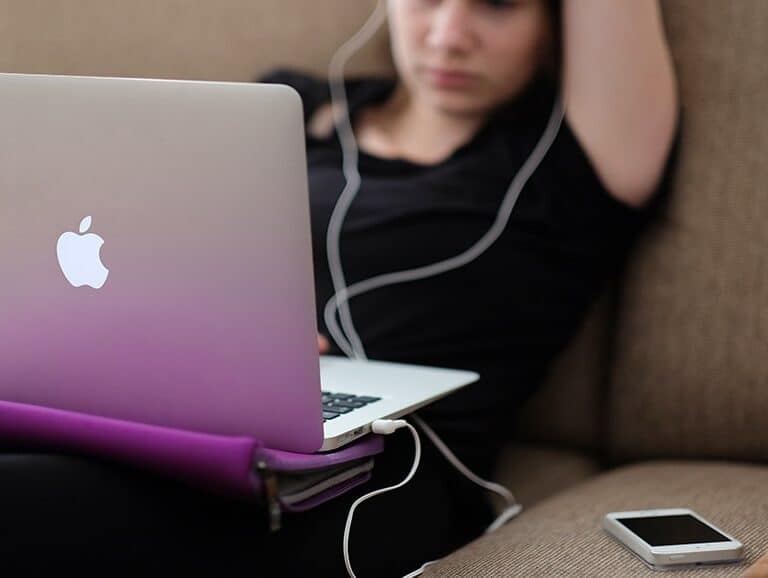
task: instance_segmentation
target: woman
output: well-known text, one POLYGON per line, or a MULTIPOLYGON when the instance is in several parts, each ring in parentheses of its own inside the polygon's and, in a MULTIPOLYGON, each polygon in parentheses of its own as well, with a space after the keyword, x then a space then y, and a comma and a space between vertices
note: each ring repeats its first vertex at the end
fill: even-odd
MULTIPOLYGON (((341 232, 341 255, 348 284, 383 273, 424 265, 461 253, 489 229, 510 181, 543 133, 561 81, 566 114, 559 134, 521 194, 503 234, 484 254, 463 268, 420 281, 390 286, 351 299, 349 308, 369 358, 477 370, 482 380, 424 410, 421 415, 472 470, 488 478, 505 435, 512 431, 515 410, 541 382, 551 360, 573 334, 605 278, 614 271, 663 198, 672 168, 680 117, 673 69, 664 36, 658 1, 546 0, 389 0, 387 12, 397 78, 358 78, 347 82, 349 110, 360 151, 361 187, 341 232)), ((0 492, 5 522, 15 528, 0 547, 4 564, 37 562, 34 551, 47 552, 62 570, 99 568, 132 572, 171 569, 226 575, 263 573, 345 575, 340 542, 350 502, 368 490, 401 480, 414 457, 410 438, 406 434, 389 437, 370 484, 307 513, 286 518, 283 531, 267 536, 261 512, 125 468, 79 457, 10 453, 0 457, 0 492)), ((351 539, 351 563, 360 576, 397 576, 450 552, 480 534, 493 518, 484 493, 461 477, 426 441, 422 465, 412 482, 400 490, 374 498, 358 509, 351 539)), ((292 84, 303 97, 306 120, 317 303, 320 309, 333 294, 324 243, 330 214, 343 186, 340 150, 325 80, 295 71, 277 70, 260 80, 292 84)), ((317 337, 321 352, 340 354, 339 346, 322 335, 317 337)), ((328 336, 321 310, 317 326, 328 336)))

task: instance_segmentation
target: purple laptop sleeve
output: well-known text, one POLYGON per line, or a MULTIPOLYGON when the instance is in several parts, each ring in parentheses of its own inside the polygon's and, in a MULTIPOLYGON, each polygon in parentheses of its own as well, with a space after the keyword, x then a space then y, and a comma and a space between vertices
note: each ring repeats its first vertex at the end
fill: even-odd
MULTIPOLYGON (((253 438, 208 434, 96 416, 82 413, 0 400, 0 440, 48 450, 57 450, 101 457, 137 466, 200 488, 250 501, 260 501, 269 493, 272 475, 282 472, 310 472, 375 455, 383 451, 384 445, 382 436, 370 435, 337 451, 320 454, 302 454, 265 448, 262 443, 253 438)), ((337 484, 301 502, 288 505, 276 498, 280 509, 286 511, 303 511, 327 501, 367 481, 372 476, 369 470, 337 484)))

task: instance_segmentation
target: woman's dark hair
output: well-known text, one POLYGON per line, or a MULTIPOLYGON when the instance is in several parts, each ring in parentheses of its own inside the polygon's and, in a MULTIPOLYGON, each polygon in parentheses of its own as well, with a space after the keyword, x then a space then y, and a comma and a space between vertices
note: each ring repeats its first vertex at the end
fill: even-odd
POLYGON ((545 73, 554 84, 559 84, 562 65, 563 37, 562 22, 562 0, 546 0, 551 20, 551 28, 553 32, 552 52, 550 60, 545 66, 545 73))

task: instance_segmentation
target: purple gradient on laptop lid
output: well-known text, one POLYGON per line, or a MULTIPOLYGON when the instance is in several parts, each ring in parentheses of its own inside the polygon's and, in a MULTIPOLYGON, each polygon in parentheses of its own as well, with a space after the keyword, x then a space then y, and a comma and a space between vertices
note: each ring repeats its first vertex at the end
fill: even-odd
POLYGON ((271 447, 299 452, 315 451, 323 441, 308 198, 301 103, 293 90, 275 85, 0 74, 0 268, 4 279, 0 293, 0 399, 35 404, 215 434, 253 436, 271 447), (57 242, 67 233, 98 235, 103 241, 99 255, 109 273, 101 288, 75 287, 60 260, 62 251, 74 251, 78 240, 70 235, 63 250, 57 242))

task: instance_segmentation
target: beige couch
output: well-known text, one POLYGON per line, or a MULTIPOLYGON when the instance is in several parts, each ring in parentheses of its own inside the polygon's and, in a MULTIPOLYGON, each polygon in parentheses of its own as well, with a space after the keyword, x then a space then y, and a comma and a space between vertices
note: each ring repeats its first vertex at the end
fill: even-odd
MULTIPOLYGON (((642 241, 625 272, 606 292, 579 336, 560 359, 546 388, 529 405, 518 445, 506 449, 497 477, 515 489, 527 508, 523 515, 493 535, 482 537, 428 570, 430 576, 585 576, 654 575, 600 531, 601 515, 611 510, 688 505, 743 540, 749 563, 768 550, 768 201, 768 120, 763 116, 768 99, 768 2, 764 0, 663 0, 669 36, 678 67, 685 110, 685 135, 673 200, 666 215, 642 241)), ((272 65, 292 65, 323 72, 333 49, 365 19, 373 0, 131 0, 0 0, 0 70, 12 71, 234 80, 249 80, 272 65)), ((389 70, 387 38, 382 33, 350 68, 350 73, 389 70)), ((685 571, 678 575, 738 575, 745 566, 685 571)))

